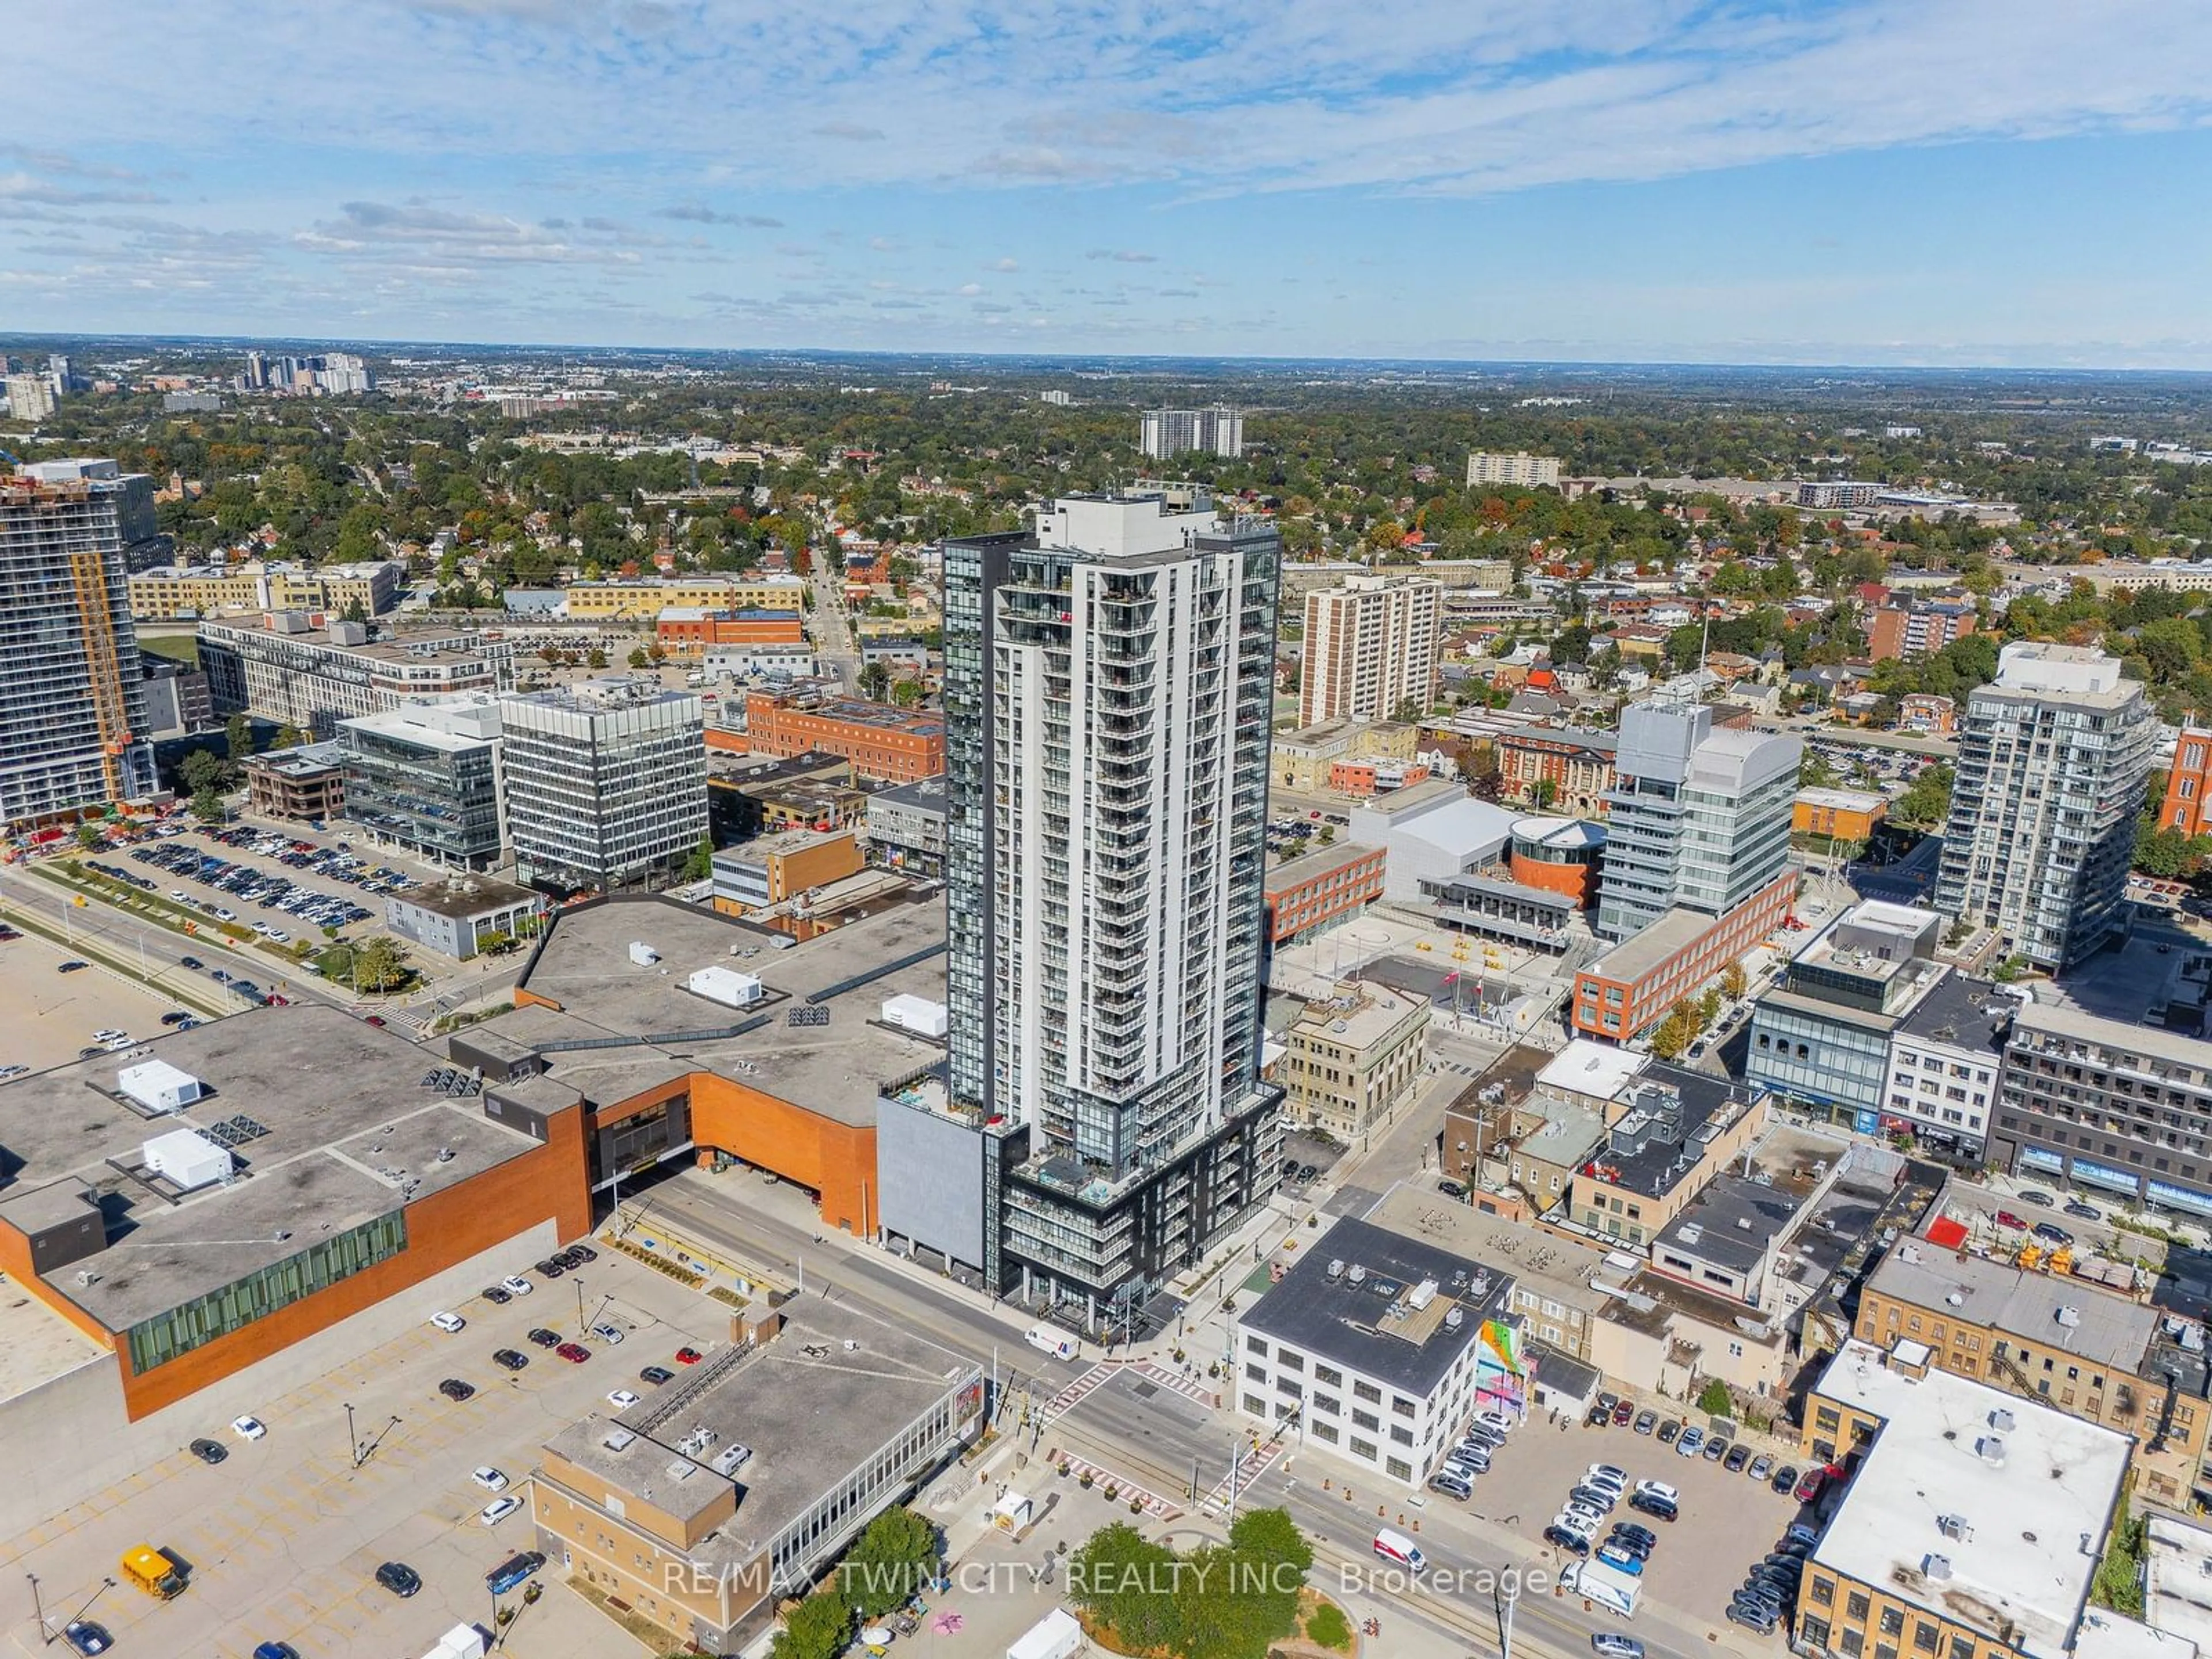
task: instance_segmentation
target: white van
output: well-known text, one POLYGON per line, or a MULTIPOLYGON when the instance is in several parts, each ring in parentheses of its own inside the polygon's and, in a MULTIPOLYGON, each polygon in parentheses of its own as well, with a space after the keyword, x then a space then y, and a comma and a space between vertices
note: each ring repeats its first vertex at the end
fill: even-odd
POLYGON ((1073 1338, 1048 1326, 1036 1326, 1025 1332, 1025 1340, 1032 1346, 1062 1360, 1073 1360, 1078 1357, 1079 1345, 1073 1338))
POLYGON ((1377 1558, 1401 1566, 1413 1573, 1419 1574, 1425 1570, 1425 1558, 1421 1550, 1407 1536, 1389 1528, 1378 1530, 1373 1543, 1373 1552, 1377 1558))

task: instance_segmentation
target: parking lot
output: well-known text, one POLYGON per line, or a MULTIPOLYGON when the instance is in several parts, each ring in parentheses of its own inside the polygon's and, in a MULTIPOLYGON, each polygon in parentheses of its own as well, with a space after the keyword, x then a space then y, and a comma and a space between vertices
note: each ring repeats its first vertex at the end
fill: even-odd
MULTIPOLYGON (((18 1066, 34 1071, 76 1060, 87 1048, 109 1048, 108 1042, 95 1042, 95 1033, 111 1030, 138 1042, 163 1033, 165 1015, 196 1015, 185 1005, 94 963, 64 974, 63 963, 87 959, 33 933, 0 941, 0 1005, 9 1012, 0 1028, 0 1072, 18 1066)), ((170 963, 156 980, 190 982, 191 975, 173 964, 163 938, 149 944, 154 963, 170 963)), ((114 1043, 118 1054, 136 1046, 135 1041, 114 1043)), ((102 948, 115 950, 113 939, 106 939, 102 948)))
POLYGON ((317 939, 324 927, 343 929, 380 921, 382 896, 415 884, 414 876, 336 845, 238 827, 215 833, 187 834, 132 848, 122 867, 140 882, 152 880, 173 902, 193 906, 221 920, 248 925, 276 943, 317 939))
MULTIPOLYGON (((1559 1426, 1543 1416, 1531 1416, 1493 1455, 1491 1471, 1479 1479, 1467 1509, 1538 1544, 1554 1565, 1574 1558, 1542 1540, 1547 1528, 1591 1463, 1612 1464, 1625 1472, 1629 1492, 1642 1480, 1662 1481, 1679 1492, 1679 1519, 1670 1523, 1633 1510, 1624 1499, 1596 1529, 1600 1541, 1616 1521, 1646 1525, 1658 1540, 1643 1574, 1649 1595, 1662 1603, 1717 1622, 1747 1570, 1773 1549, 1786 1527, 1802 1517, 1799 1503, 1701 1455, 1684 1456, 1651 1434, 1638 1435, 1629 1427, 1596 1429, 1577 1424, 1559 1426)), ((1431 1492, 1431 1504, 1450 1502, 1431 1492)))
MULTIPOLYGON (((260 1641, 287 1640, 310 1659, 376 1659, 420 1651, 459 1621, 492 1626, 487 1572, 534 1542, 526 1507, 489 1526, 481 1516, 495 1495, 471 1474, 487 1465, 507 1477, 502 1494, 525 1497, 539 1444, 559 1428, 592 1412, 611 1413, 610 1390, 650 1393, 645 1366, 680 1373, 679 1349, 711 1355, 727 1322, 717 1304, 601 1245, 595 1262, 549 1281, 519 1249, 511 1267, 532 1280, 532 1291, 497 1306, 479 1296, 449 1304, 466 1328, 450 1334, 428 1323, 438 1305, 424 1302, 407 1330, 354 1360, 305 1377, 283 1395, 244 1405, 267 1431, 251 1441, 227 1425, 241 1401, 228 1389, 168 1411, 173 1441, 128 1476, 56 1516, 8 1517, 0 1575, 38 1575, 43 1607, 57 1622, 82 1616, 108 1626, 120 1651, 244 1656, 260 1641), (150 1542, 185 1565, 191 1587, 168 1604, 109 1584, 124 1550, 150 1542), (527 1336, 536 1328, 569 1340, 594 1323, 611 1323, 624 1341, 585 1336, 588 1359, 568 1363, 527 1336), (422 1591, 404 1600, 374 1582, 378 1565, 401 1561, 421 1575, 422 1591), (186 1447, 198 1438, 215 1442, 226 1455, 210 1466, 186 1447), (526 1366, 510 1372, 492 1360, 497 1348, 525 1355, 526 1366), (468 1384, 472 1397, 449 1399, 439 1388, 448 1378, 468 1384)), ((599 1614, 565 1590, 557 1559, 541 1575, 547 1594, 519 1616, 507 1646, 545 1659, 641 1651, 599 1614)), ((18 1650, 42 1653, 27 1604, 6 1626, 18 1650)), ((72 1425, 55 1424, 55 1444, 72 1444, 72 1425)))

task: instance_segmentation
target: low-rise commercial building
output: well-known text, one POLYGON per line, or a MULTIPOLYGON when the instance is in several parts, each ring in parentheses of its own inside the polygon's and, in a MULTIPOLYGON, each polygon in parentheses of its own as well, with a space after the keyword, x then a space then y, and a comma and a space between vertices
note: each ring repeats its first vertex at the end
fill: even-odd
POLYGON ((1820 836, 1834 841, 1853 842, 1868 840, 1887 815, 1887 799, 1876 792, 1810 787, 1799 791, 1793 804, 1792 830, 1796 834, 1820 836))
POLYGON ((1773 1184, 1724 1173, 1715 1176, 1656 1237, 1649 1253, 1653 1270, 1709 1294, 1759 1309, 1771 1301, 1769 1282, 1780 1252, 1796 1228, 1801 1205, 1797 1197, 1773 1184))
POLYGON ((817 750, 840 755, 850 762, 857 776, 868 780, 904 784, 941 774, 945 769, 945 726, 942 714, 915 712, 855 698, 783 695, 756 691, 745 698, 747 738, 752 751, 781 757, 817 750))
POLYGON ((808 785, 840 792, 853 786, 853 769, 845 757, 818 751, 787 757, 724 750, 714 744, 714 727, 708 731, 708 793, 710 830, 716 847, 731 845, 765 832, 770 826, 766 799, 793 785, 808 785))
POLYGON ((805 581, 792 575, 766 575, 758 577, 698 576, 661 580, 623 580, 572 583, 565 590, 565 614, 570 622, 654 623, 665 610, 691 608, 716 611, 749 610, 803 612, 805 581))
POLYGON ((1342 763, 1364 761, 1412 763, 1418 750, 1419 728, 1410 723, 1336 720, 1312 725, 1274 736, 1270 745, 1270 779, 1288 792, 1317 794, 1329 788, 1334 770, 1342 763))
POLYGON ((1899 731, 1936 736, 1950 736, 1957 730, 1956 705, 1952 698, 1934 694, 1907 694, 1899 700, 1899 731))
POLYGON ((802 900, 810 890, 860 872, 864 865, 855 835, 851 830, 821 831, 802 829, 777 832, 717 851, 713 856, 713 908, 721 915, 740 916, 802 900))
POLYGON ((975 1364, 908 1330, 818 1298, 748 1314, 735 1342, 638 1404, 606 1416, 592 1414, 548 1440, 532 1483, 532 1516, 546 1553, 558 1552, 584 1583, 669 1632, 678 1645, 715 1652, 738 1652, 766 1635, 779 1604, 805 1592, 882 1510, 906 1499, 981 1433, 986 1407, 984 1378, 975 1364))
POLYGON ((924 879, 935 880, 944 877, 946 854, 947 795, 945 781, 941 775, 872 793, 866 799, 865 830, 869 861, 924 879))
POLYGON ((397 560, 310 567, 256 561, 200 566, 161 566, 132 574, 128 583, 132 614, 141 621, 212 616, 227 611, 292 611, 348 616, 364 621, 386 613, 397 606, 405 580, 406 565, 397 560))
POLYGON ((412 1042, 319 1004, 262 1009, 155 1039, 145 1055, 102 1055, 0 1085, 0 1267, 14 1283, 112 1356, 118 1410, 133 1420, 186 1397, 457 1267, 476 1283, 495 1277, 493 1252, 537 1254, 589 1231, 583 1113, 570 1105, 517 1117, 491 1091, 459 1096, 421 1088, 422 1051, 412 1042))
POLYGON ((798 611, 720 610, 689 606, 666 608, 659 614, 655 624, 655 641, 672 656, 690 660, 720 648, 805 645, 803 614, 798 611))
POLYGON ((1231 1384, 1238 1409, 1267 1430, 1308 1438, 1404 1487, 1421 1486, 1475 1413, 1493 1409, 1519 1419, 1530 1406, 1530 1365, 1524 1330, 1511 1315, 1511 1275, 1385 1229, 1347 1218, 1237 1316, 1232 1347, 1237 1370, 1231 1384))
POLYGON ((1676 909, 1590 962, 1575 978, 1572 1023, 1577 1031, 1626 1042, 1662 1020, 1681 1001, 1693 997, 1786 921, 1796 890, 1797 876, 1790 871, 1721 918, 1684 908, 1676 909))
POLYGON ((247 785, 249 810, 258 815, 301 820, 326 820, 337 817, 344 802, 345 778, 339 746, 334 743, 319 743, 250 756, 241 766, 247 785))
POLYGON ((1818 1462, 1850 1457, 1856 1467, 1807 1565, 1796 1613, 1792 1649, 1820 1656, 1917 1653, 1950 1659, 2068 1659, 2082 1639, 2090 1588, 2123 1492, 2130 1441, 2118 1432, 1931 1366, 1923 1344, 1901 1344, 1888 1355, 1854 1340, 1832 1359, 1806 1403, 1805 1452, 1818 1462))
POLYGON ((865 823, 869 793, 852 784, 807 779, 796 779, 764 784, 756 792, 763 833, 771 834, 787 830, 830 830, 860 827, 865 823))
POLYGON ((1386 855, 1382 849, 1346 842, 1323 848, 1268 866, 1263 886, 1268 943, 1277 945, 1314 934, 1358 915, 1383 892, 1386 855))
POLYGON ((505 845, 501 704, 495 696, 475 694, 445 698, 410 700, 389 711, 338 722, 336 744, 347 782, 344 817, 374 842, 396 847, 439 865, 483 870, 500 863, 505 845))
POLYGON ((1889 1077, 1882 1099, 1879 1127, 1885 1133, 1907 1132, 1934 1155, 1978 1162, 1983 1155, 1997 1100, 2005 1039, 2017 1000, 1991 981, 1954 972, 1944 975, 1913 1006, 1890 1035, 1889 1077))
POLYGON ((1349 980, 1340 983, 1330 997, 1310 1002, 1285 1034, 1287 1052, 1275 1075, 1285 1088, 1285 1109, 1292 1121, 1341 1137, 1363 1135, 1384 1123, 1399 1107, 1410 1100, 1423 1075, 1431 1012, 1427 1000, 1349 980))
POLYGON ((1759 1139, 1770 1120, 1765 1096, 1723 1079, 1680 1066, 1654 1063, 1607 1112, 1606 1134, 1573 1176, 1567 1224, 1587 1237, 1621 1243, 1644 1255, 1719 1171, 1759 1139))
POLYGON ((494 944, 522 940, 535 933, 545 907, 542 894, 485 877, 466 876, 422 884, 386 897, 386 921, 392 933, 456 960, 471 959, 494 944))
POLYGON ((1992 1257, 1907 1237, 1885 1253, 1862 1285, 1853 1335, 1883 1352, 1906 1343, 1925 1347, 1930 1364, 2113 1429, 2134 1440, 2138 1480, 2151 1502, 2183 1508, 2208 1484, 2198 1467, 2212 1421, 2201 1328, 2177 1320, 2199 1346, 2188 1348, 2156 1309, 2076 1276, 2041 1244, 2027 1240, 2014 1255, 1992 1257))

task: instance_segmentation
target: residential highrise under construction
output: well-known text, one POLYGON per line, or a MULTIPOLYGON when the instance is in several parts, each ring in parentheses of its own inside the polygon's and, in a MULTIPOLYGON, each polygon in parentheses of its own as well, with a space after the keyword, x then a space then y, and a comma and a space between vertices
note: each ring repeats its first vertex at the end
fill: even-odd
POLYGON ((74 460, 26 465, 0 480, 0 817, 11 830, 28 827, 87 806, 146 799, 154 793, 155 779, 138 651, 128 604, 125 549, 141 529, 132 520, 145 495, 143 478, 123 475, 112 460, 74 460))

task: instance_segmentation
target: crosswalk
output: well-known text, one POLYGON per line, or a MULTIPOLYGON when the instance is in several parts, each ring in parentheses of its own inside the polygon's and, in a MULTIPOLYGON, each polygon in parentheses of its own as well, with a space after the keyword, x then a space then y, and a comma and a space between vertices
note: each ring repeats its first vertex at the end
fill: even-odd
MULTIPOLYGON (((1286 1448, 1287 1442, 1280 1438, 1272 1438, 1247 1451, 1236 1467, 1233 1484, 1239 1493, 1248 1491, 1255 1480, 1269 1468, 1286 1448)), ((1226 1508, 1231 1483, 1231 1477, 1225 1474, 1206 1498, 1201 1508, 1222 1510, 1226 1508)))
POLYGON ((1483 1069, 1455 1060, 1440 1060, 1437 1062, 1438 1069, 1449 1071, 1469 1077, 1480 1077, 1483 1069))
POLYGON ((1042 1423, 1048 1424, 1073 1408, 1108 1381, 1121 1368, 1118 1363, 1102 1360, 1077 1379, 1065 1387, 1047 1403, 1040 1415, 1042 1423))
POLYGON ((1218 1395, 1201 1382, 1147 1358, 1134 1368, 1137 1373, 1150 1382, 1171 1389, 1210 1408, 1217 1408, 1220 1403, 1218 1395))

